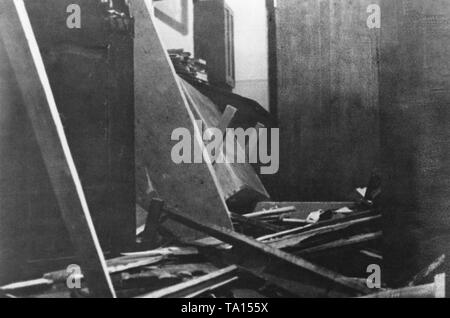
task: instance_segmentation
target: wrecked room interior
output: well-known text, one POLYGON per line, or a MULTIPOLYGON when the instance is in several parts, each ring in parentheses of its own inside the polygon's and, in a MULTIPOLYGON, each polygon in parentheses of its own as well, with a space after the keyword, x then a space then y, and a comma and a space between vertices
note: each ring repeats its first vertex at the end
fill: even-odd
POLYGON ((275 312, 269 299, 328 298, 447 298, 450 240, 450 2, 445 0, 4 0, 0 1, 0 298, 110 298, 179 299, 174 312, 252 312, 275 312), (201 307, 202 301, 215 301, 216 307, 201 307))

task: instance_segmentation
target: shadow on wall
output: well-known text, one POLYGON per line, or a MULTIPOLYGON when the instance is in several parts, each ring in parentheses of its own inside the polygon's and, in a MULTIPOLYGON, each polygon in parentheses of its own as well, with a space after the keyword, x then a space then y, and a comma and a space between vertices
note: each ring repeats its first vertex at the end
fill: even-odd
POLYGON ((181 15, 180 20, 175 19, 160 9, 156 8, 154 13, 156 18, 157 18, 164 23, 178 32, 185 36, 189 34, 189 14, 188 1, 184 0, 178 0, 179 5, 181 10, 181 15))

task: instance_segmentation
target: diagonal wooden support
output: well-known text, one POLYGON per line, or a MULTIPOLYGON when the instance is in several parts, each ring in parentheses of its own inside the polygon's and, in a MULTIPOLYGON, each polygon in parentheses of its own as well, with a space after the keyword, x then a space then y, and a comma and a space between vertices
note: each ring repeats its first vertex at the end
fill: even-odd
POLYGON ((229 284, 239 279, 237 266, 233 265, 217 271, 188 281, 153 292, 139 297, 137 298, 193 298, 207 292, 229 284))
POLYGON ((318 276, 362 294, 369 294, 370 290, 364 284, 335 272, 314 264, 304 259, 282 251, 278 249, 257 241, 246 236, 218 226, 199 222, 171 207, 166 207, 165 211, 170 218, 184 225, 205 233, 224 242, 234 246, 252 250, 262 253, 268 257, 297 267, 318 276))
POLYGON ((115 292, 107 269, 105 260, 97 237, 78 174, 73 160, 41 56, 23 0, 7 0, 0 2, 0 35, 7 53, 10 65, 15 75, 15 80, 19 89, 24 106, 29 117, 64 221, 74 246, 84 274, 92 294, 98 297, 115 297, 115 292))

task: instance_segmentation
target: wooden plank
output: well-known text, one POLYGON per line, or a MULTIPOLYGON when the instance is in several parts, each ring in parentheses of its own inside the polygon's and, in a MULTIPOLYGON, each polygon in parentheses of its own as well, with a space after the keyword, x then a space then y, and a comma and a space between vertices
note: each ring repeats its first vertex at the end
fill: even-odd
MULTIPOLYGON (((60 270, 44 274, 42 278, 26 281, 14 283, 0 287, 0 292, 22 292, 20 291, 48 287, 54 284, 59 283, 64 284, 72 274, 66 270, 60 270)), ((126 256, 120 257, 106 261, 109 274, 115 274, 135 269, 149 266, 158 263, 164 259, 164 255, 156 255, 152 256, 134 257, 126 256)), ((76 278, 81 280, 85 278, 82 272, 76 278)))
POLYGON ((434 283, 419 286, 407 287, 400 289, 393 290, 389 290, 374 294, 368 295, 361 298, 445 298, 446 292, 446 274, 440 274, 435 277, 434 283))
MULTIPOLYGON (((222 134, 223 138, 219 148, 223 148, 223 142, 224 144, 226 138, 227 130, 232 122, 237 112, 237 109, 231 106, 227 106, 224 112, 221 117, 217 128, 222 134)), ((215 154, 211 159, 213 164, 215 164, 217 159, 220 155, 220 151, 219 153, 215 153, 215 154)), ((185 91, 188 96, 187 95, 188 100, 190 100, 192 106, 192 100, 191 100, 188 92, 185 88, 185 91)), ((187 84, 183 83, 183 87, 187 87, 186 86, 187 84)))
POLYGON ((236 275, 238 270, 237 266, 233 265, 212 273, 173 286, 147 294, 137 298, 191 298, 201 294, 209 290, 215 289, 224 285, 224 284, 228 284, 238 279, 236 275))
POLYGON ((340 285, 348 288, 354 291, 366 294, 369 292, 366 286, 349 278, 322 267, 314 264, 306 260, 287 253, 260 242, 225 228, 211 224, 195 220, 191 217, 183 214, 173 208, 168 207, 165 211, 171 219, 203 232, 235 247, 246 249, 250 249, 269 257, 276 261, 281 261, 326 279, 340 285))
POLYGON ((320 222, 287 230, 262 237, 258 238, 259 241, 263 241, 281 239, 287 239, 291 238, 295 235, 302 234, 306 232, 309 234, 320 232, 328 229, 335 230, 344 228, 349 225, 356 224, 367 221, 371 221, 375 219, 379 219, 381 215, 368 211, 370 212, 360 212, 346 218, 334 220, 320 222))
POLYGON ((22 99, 33 128, 52 185, 66 226, 77 253, 78 259, 87 279, 89 287, 93 295, 100 297, 115 297, 115 292, 110 279, 100 245, 95 231, 79 177, 73 160, 41 56, 23 0, 16 0, 12 1, 2 1, 0 5, 0 33, 21 94, 22 99))
MULTIPOLYGON (((147 209, 156 189, 160 198, 169 204, 188 211, 195 219, 204 220, 231 229, 232 225, 227 208, 220 189, 219 181, 210 163, 175 164, 171 156, 172 148, 177 142, 170 140, 175 129, 184 128, 189 131, 193 139, 193 146, 200 146, 203 142, 199 128, 194 124, 195 118, 188 105, 166 50, 159 36, 153 21, 152 10, 152 1, 140 0, 135 0, 130 3, 132 12, 135 19, 135 102, 136 124, 136 166, 137 200, 142 207, 147 209)), ((186 239, 201 238, 201 234, 174 223, 169 223, 165 226, 175 234, 186 239)))
POLYGON ((382 232, 378 232, 374 233, 370 233, 358 235, 353 236, 349 238, 341 239, 331 242, 307 248, 302 249, 298 252, 294 253, 297 255, 301 255, 314 254, 322 252, 333 251, 337 251, 342 248, 349 247, 353 247, 356 245, 365 244, 365 243, 380 239, 382 238, 382 232))
POLYGON ((276 239, 259 238, 258 241, 267 242, 270 246, 281 249, 297 246, 306 240, 320 235, 335 233, 335 232, 349 229, 358 226, 370 224, 381 219, 381 216, 374 216, 370 217, 354 220, 334 225, 324 226, 320 228, 312 229, 308 231, 287 236, 276 239))
POLYGON ((296 210, 295 206, 287 206, 289 207, 278 208, 267 210, 262 210, 262 211, 245 214, 244 217, 249 218, 254 218, 272 216, 279 216, 284 214, 296 212, 296 210))
MULTIPOLYGON (((253 209, 254 205, 263 200, 268 200, 270 196, 250 163, 226 163, 216 162, 216 160, 222 161, 224 153, 222 152, 218 154, 217 158, 213 158, 214 168, 219 179, 221 187, 228 205, 233 212, 241 213, 253 209)), ((234 122, 233 118, 237 117, 236 108, 229 106, 226 108, 224 114, 220 113, 217 106, 208 98, 202 94, 184 80, 180 80, 190 106, 196 118, 202 121, 206 128, 217 128, 225 133, 226 129, 234 127, 234 122)), ((245 150, 244 145, 237 145, 236 153, 243 154, 245 150)), ((227 149, 234 147, 234 145, 226 144, 227 149)), ((223 140, 229 143, 228 139, 223 140)))
POLYGON ((364 249, 360 251, 361 254, 370 258, 372 258, 378 260, 383 260, 383 257, 379 252, 373 251, 369 249, 364 249))
POLYGON ((276 288, 289 296, 293 297, 302 298, 344 298, 350 296, 346 293, 337 291, 338 290, 329 289, 328 286, 324 287, 317 286, 316 284, 306 283, 302 282, 301 279, 297 278, 292 279, 289 275, 285 275, 282 277, 279 272, 271 273, 263 272, 255 270, 242 268, 242 271, 254 276, 266 282, 266 286, 272 286, 276 288))
POLYGON ((54 281, 50 279, 45 278, 41 278, 39 279, 32 280, 26 281, 13 283, 3 286, 0 287, 0 292, 2 293, 6 293, 10 292, 11 293, 32 288, 47 288, 54 284, 54 281))
POLYGON ((232 127, 231 124, 236 115, 237 111, 237 109, 232 106, 228 105, 225 110, 219 122, 218 128, 222 133, 224 137, 226 134, 226 130, 230 127, 232 127))

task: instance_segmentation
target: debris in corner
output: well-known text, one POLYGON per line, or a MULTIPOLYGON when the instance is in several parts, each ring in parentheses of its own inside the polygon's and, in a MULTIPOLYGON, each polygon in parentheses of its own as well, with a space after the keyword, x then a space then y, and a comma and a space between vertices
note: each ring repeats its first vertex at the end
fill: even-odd
POLYGON ((208 79, 207 64, 205 60, 199 59, 194 59, 191 53, 186 52, 182 49, 173 49, 168 51, 176 72, 181 76, 186 77, 191 80, 203 83, 208 83, 208 79))

